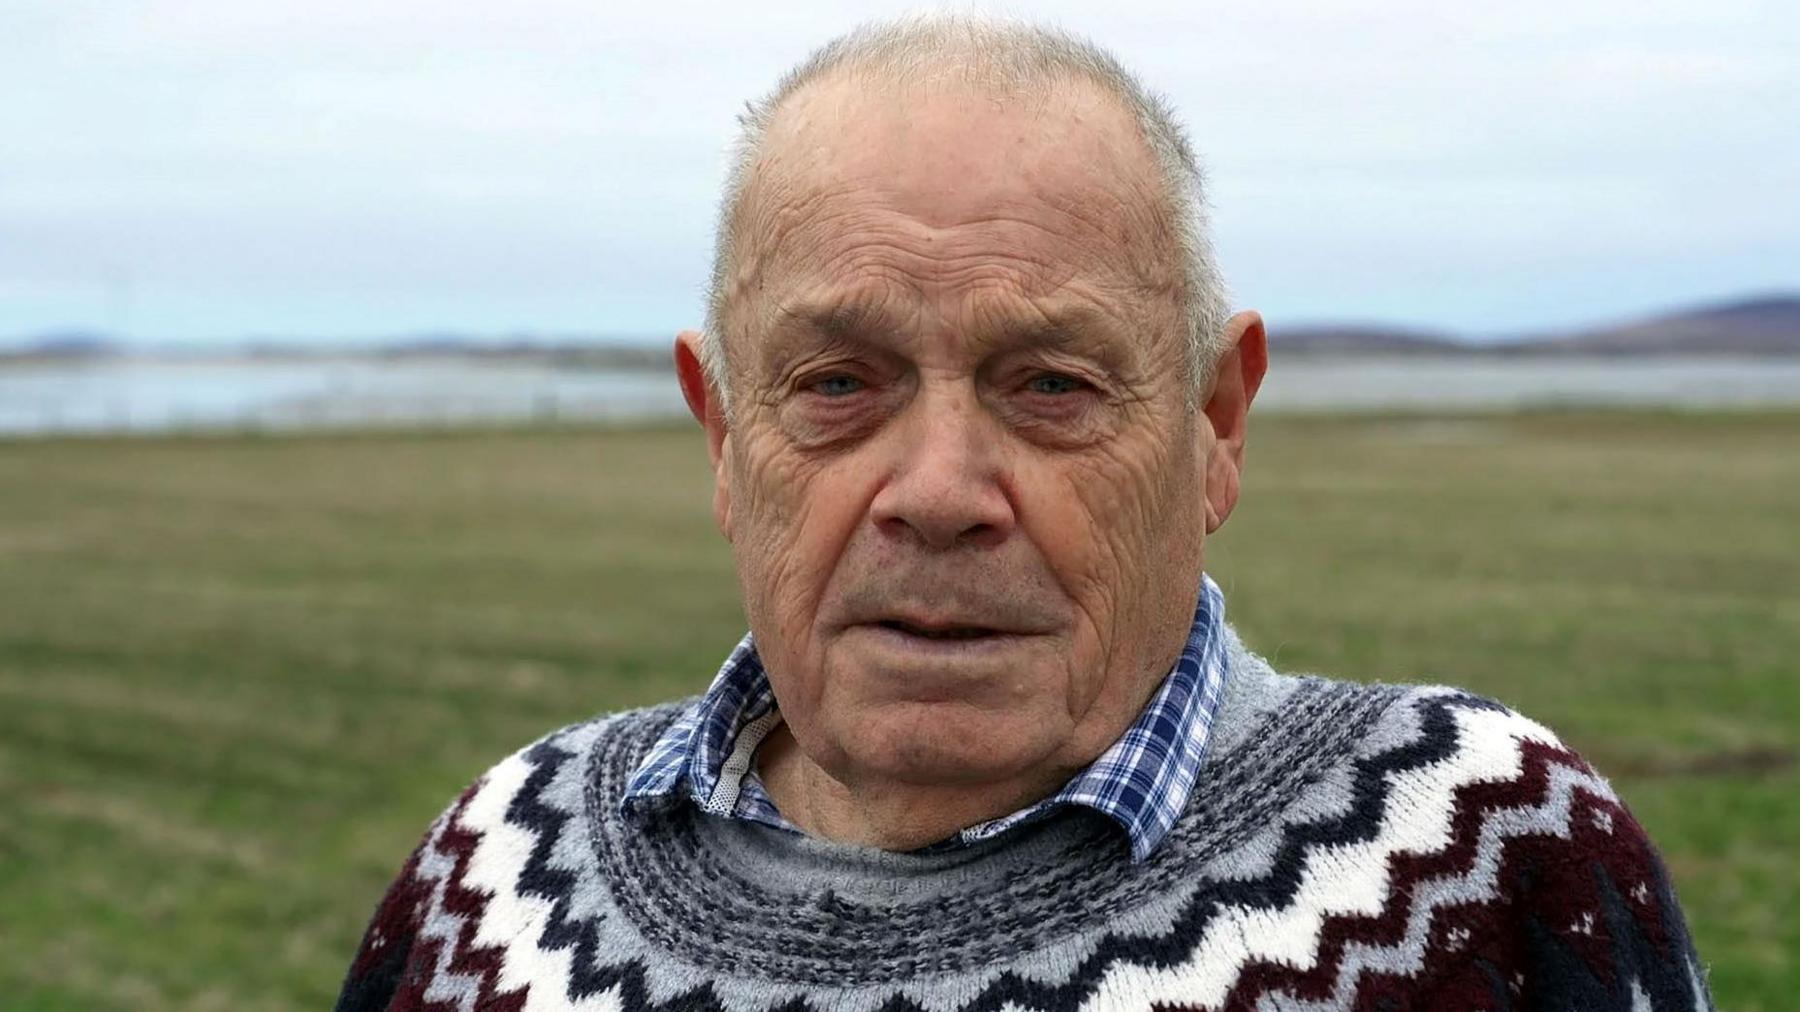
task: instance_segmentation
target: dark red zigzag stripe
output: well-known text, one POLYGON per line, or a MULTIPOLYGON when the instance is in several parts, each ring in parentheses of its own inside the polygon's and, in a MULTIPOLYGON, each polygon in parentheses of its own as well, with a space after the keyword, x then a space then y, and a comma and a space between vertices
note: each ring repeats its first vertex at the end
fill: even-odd
MULTIPOLYGON (((1512 782, 1471 784, 1455 792, 1451 847, 1431 855, 1400 855, 1390 859, 1390 888, 1395 899, 1376 917, 1331 917, 1323 928, 1318 963, 1311 972, 1263 962, 1246 967, 1228 1001, 1228 1008, 1248 1008, 1263 994, 1278 989, 1314 999, 1330 993, 1344 949, 1353 942, 1392 943, 1402 936, 1410 910, 1412 886, 1425 879, 1464 873, 1473 863, 1480 828, 1493 810, 1541 803, 1547 793, 1551 764, 1589 771, 1584 761, 1569 751, 1524 741, 1522 774, 1512 782)), ((1641 832, 1623 809, 1580 791, 1570 814, 1574 839, 1518 837, 1505 843, 1500 870, 1501 897, 1497 901, 1440 908, 1434 913, 1426 964, 1440 967, 1451 960, 1465 965, 1470 975, 1467 1007, 1479 1007, 1490 983, 1474 971, 1468 950, 1453 956, 1441 943, 1448 925, 1463 924, 1475 935, 1469 946, 1482 945, 1482 930, 1511 924, 1507 886, 1541 849, 1560 861, 1584 861, 1605 853, 1609 864, 1650 867, 1641 832), (1612 835, 1592 829, 1587 814, 1602 805, 1613 820, 1612 835), (1636 842, 1626 853, 1606 853, 1623 841, 1636 842)), ((477 1008, 522 1009, 526 991, 495 994, 502 951, 475 947, 474 937, 489 898, 464 882, 480 834, 463 829, 458 822, 474 788, 455 807, 436 846, 455 861, 445 889, 445 907, 464 918, 451 961, 451 972, 475 976, 479 982, 477 1008)), ((411 955, 408 977, 390 1008, 408 1011, 451 1007, 422 1000, 443 943, 421 938, 411 955)), ((1417 979, 1364 977, 1357 1000, 1364 1007, 1384 998, 1399 998, 1404 1006, 1419 996, 1417 979)), ((1565 905, 1570 912, 1597 909, 1588 896, 1571 895, 1565 905)), ((1491 940, 1484 956, 1504 967, 1516 963, 1509 952, 1493 950, 1491 940)), ((1593 963, 1605 966, 1604 953, 1597 947, 1593 963)), ((1642 881, 1645 876, 1628 873, 1626 878, 1642 881)), ((416 860, 409 863, 408 872, 416 872, 416 860)))
MULTIPOLYGON (((1455 791, 1450 847, 1431 854, 1399 854, 1390 858, 1389 904, 1376 916, 1344 915, 1326 919, 1314 968, 1306 971, 1276 963, 1258 962, 1245 967, 1226 1003, 1226 1008, 1250 1008, 1267 992, 1279 990, 1310 1000, 1331 995, 1345 949, 1354 942, 1380 946, 1400 941, 1412 910, 1413 888, 1425 880, 1464 874, 1474 865, 1481 828, 1495 810, 1541 804, 1547 795, 1552 764, 1592 773, 1586 762, 1573 752, 1534 741, 1521 742, 1522 768, 1520 776, 1510 781, 1469 784, 1455 791)), ((1504 972, 1520 962, 1514 933, 1516 896, 1508 887, 1525 867, 1543 858, 1558 862, 1583 861, 1602 855, 1623 840, 1643 840, 1641 831, 1622 808, 1578 788, 1571 806, 1571 839, 1525 836, 1512 838, 1503 845, 1498 880, 1499 896, 1491 901, 1448 905, 1435 910, 1426 949, 1426 967, 1452 967, 1466 979, 1441 981, 1478 1008, 1490 992, 1491 982, 1474 964, 1477 953, 1504 972), (1445 933, 1453 927, 1463 927, 1472 935, 1460 952, 1445 946, 1445 933), (1603 807, 1613 820, 1612 835, 1592 827, 1589 815, 1595 807, 1603 807)), ((1417 979, 1369 973, 1358 984, 1357 1007, 1373 1007, 1387 1000, 1399 1000, 1403 1006, 1419 996, 1417 979)), ((1609 863, 1630 865, 1631 878, 1643 879, 1650 871, 1642 853, 1607 853, 1609 863)), ((1562 904, 1572 916, 1599 907, 1586 896, 1568 896, 1562 904)), ((1597 967, 1607 964, 1602 946, 1589 955, 1597 967)))
POLYGON ((422 844, 413 850, 371 919, 348 972, 348 982, 364 981, 377 972, 389 956, 392 946, 402 944, 413 937, 419 926, 419 913, 429 895, 429 886, 418 877, 418 865, 424 848, 422 844))
MULTIPOLYGON (((1550 768, 1553 763, 1587 771, 1586 764, 1571 752, 1532 742, 1521 742, 1521 774, 1513 780, 1466 785, 1455 792, 1450 846, 1432 854, 1402 854, 1389 857, 1388 902, 1377 916, 1341 915, 1328 918, 1322 928, 1320 948, 1314 968, 1306 972, 1278 964, 1260 962, 1244 970, 1227 1007, 1253 1007, 1257 998, 1270 990, 1284 990, 1305 998, 1319 999, 1333 992, 1344 951, 1353 941, 1376 945, 1396 944, 1403 936, 1413 907, 1413 886, 1423 880, 1462 875, 1474 865, 1481 828, 1495 810, 1540 804, 1548 794, 1550 768)), ((1499 895, 1489 916, 1504 917, 1507 901, 1503 859, 1499 895)), ((1428 965, 1444 954, 1434 950, 1439 934, 1436 923, 1427 947, 1428 965)), ((1373 996, 1359 993, 1359 1006, 1373 996)))
MULTIPOLYGON (((454 864, 445 886, 443 908, 463 918, 449 966, 450 973, 472 975, 479 980, 479 990, 474 1007, 495 1012, 516 1012, 523 1008, 528 988, 499 996, 495 990, 504 952, 497 948, 476 947, 474 937, 486 912, 488 895, 465 884, 465 877, 482 834, 462 828, 460 819, 470 800, 485 781, 479 782, 466 791, 455 806, 437 843, 437 850, 454 858, 454 864)), ((420 937, 409 960, 408 973, 389 1007, 389 1012, 430 1012, 457 1007, 452 1003, 426 1001, 423 994, 434 978, 444 942, 420 937)))

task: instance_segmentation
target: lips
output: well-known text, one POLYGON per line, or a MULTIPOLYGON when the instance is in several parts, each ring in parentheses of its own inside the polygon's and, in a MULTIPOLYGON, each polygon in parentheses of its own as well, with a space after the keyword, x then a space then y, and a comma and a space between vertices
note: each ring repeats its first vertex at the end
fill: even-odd
POLYGON ((933 627, 895 619, 875 623, 881 627, 908 635, 933 640, 974 640, 1002 634, 1002 630, 982 626, 964 625, 948 625, 933 627))
POLYGON ((1003 579, 990 575, 960 577, 918 575, 898 565, 881 571, 878 579, 861 580, 828 597, 819 619, 826 628, 874 637, 902 649, 951 650, 992 649, 1056 633, 1068 625, 1067 610, 1038 588, 1042 581, 1022 578, 1003 579))
POLYGON ((991 616, 934 615, 928 618, 904 612, 901 616, 891 615, 874 617, 854 627, 870 638, 864 641, 873 644, 889 658, 928 659, 935 664, 995 657, 1011 651, 1027 641, 1037 638, 1035 632, 993 623, 991 616))

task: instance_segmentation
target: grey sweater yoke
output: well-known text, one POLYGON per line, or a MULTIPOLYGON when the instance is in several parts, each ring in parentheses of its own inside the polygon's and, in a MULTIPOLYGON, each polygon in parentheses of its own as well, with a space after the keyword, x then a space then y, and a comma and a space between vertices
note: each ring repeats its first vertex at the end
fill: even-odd
POLYGON ((1609 787, 1548 731, 1500 705, 1450 689, 1368 686, 1278 674, 1228 633, 1232 675, 1188 809, 1148 858, 1135 864, 1116 824, 1077 807, 964 849, 907 855, 850 847, 679 806, 645 819, 620 814, 624 786, 681 703, 603 718, 555 732, 495 767, 434 824, 377 913, 346 982, 339 1008, 530 1008, 787 1010, 1470 1007, 1708 1008, 1703 978, 1660 861, 1609 787))

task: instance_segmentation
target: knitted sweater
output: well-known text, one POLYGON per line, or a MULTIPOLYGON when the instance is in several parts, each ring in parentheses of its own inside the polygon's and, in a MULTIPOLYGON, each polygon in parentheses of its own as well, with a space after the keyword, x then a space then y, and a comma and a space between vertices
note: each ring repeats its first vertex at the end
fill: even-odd
POLYGON ((619 815, 620 792, 646 751, 681 710, 679 704, 626 713, 559 730, 493 767, 435 822, 378 908, 346 978, 338 1009, 718 1009, 748 1012, 1079 1009, 1709 1009, 1703 975, 1666 875, 1648 840, 1605 781, 1547 730, 1498 704, 1451 689, 1358 685, 1277 674, 1230 636, 1232 675, 1198 784, 1182 819, 1145 861, 1133 862, 1117 826, 1078 808, 955 852, 899 854, 845 846, 683 808, 644 824, 619 815))

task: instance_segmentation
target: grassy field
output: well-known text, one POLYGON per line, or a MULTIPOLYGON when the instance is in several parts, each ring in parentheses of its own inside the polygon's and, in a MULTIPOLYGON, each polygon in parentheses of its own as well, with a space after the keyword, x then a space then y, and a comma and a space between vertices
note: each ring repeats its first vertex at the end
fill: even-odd
MULTIPOLYGON (((562 722, 700 689, 742 629, 728 555, 709 524, 703 445, 685 428, 0 443, 0 1004, 7 1008, 272 1009, 327 1007, 370 907, 425 824, 464 783, 509 750, 562 722)), ((1786 1009, 1800 989, 1800 775, 1800 416, 1602 413, 1460 418, 1272 418, 1254 425, 1245 499, 1208 558, 1240 631, 1281 666, 1359 678, 1456 682, 1496 696, 1553 726, 1605 770, 1666 852, 1724 1009, 1786 1009)))

